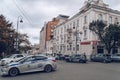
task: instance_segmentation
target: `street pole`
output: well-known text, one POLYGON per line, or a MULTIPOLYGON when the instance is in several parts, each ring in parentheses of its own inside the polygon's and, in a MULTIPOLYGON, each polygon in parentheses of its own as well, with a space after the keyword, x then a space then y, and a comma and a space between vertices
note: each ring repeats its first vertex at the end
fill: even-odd
POLYGON ((18 33, 19 26, 19 22, 22 23, 23 23, 23 19, 22 21, 23 17, 22 16, 18 16, 17 21, 17 30, 16 43, 16 49, 19 54, 19 31, 18 33))

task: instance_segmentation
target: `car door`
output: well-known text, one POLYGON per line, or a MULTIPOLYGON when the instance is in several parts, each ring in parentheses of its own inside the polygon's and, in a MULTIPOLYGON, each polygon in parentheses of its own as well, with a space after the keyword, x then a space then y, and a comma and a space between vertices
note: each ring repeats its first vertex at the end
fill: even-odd
POLYGON ((28 67, 29 65, 28 69, 29 67, 29 72, 39 71, 43 70, 44 65, 46 61, 45 59, 48 59, 46 57, 42 56, 32 56, 32 58, 29 62, 28 67))
POLYGON ((95 57, 95 61, 101 61, 101 55, 99 54, 98 53, 95 57))
POLYGON ((20 67, 19 67, 21 72, 23 73, 26 72, 31 72, 34 66, 34 64, 32 62, 35 58, 32 56, 27 58, 21 62, 20 63, 20 67))
POLYGON ((40 71, 44 69, 44 65, 45 65, 47 61, 47 57, 43 56, 35 56, 35 61, 36 61, 34 65, 35 65, 35 70, 39 70, 40 71))
POLYGON ((76 62, 79 62, 81 56, 80 55, 76 55, 74 58, 75 63, 76 62))
POLYGON ((101 54, 99 54, 98 59, 98 61, 103 61, 104 60, 104 56, 101 54))

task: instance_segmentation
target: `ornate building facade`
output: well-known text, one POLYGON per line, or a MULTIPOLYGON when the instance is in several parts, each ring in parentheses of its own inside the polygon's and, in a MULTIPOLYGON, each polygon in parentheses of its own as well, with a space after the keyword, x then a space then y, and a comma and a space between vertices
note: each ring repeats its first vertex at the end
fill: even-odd
MULTIPOLYGON (((89 30, 89 24, 94 20, 102 20, 106 22, 104 23, 110 24, 115 23, 119 23, 120 21, 120 12, 116 10, 111 9, 108 4, 104 3, 103 0, 88 0, 86 1, 85 1, 83 6, 78 13, 77 13, 72 17, 66 21, 61 24, 57 25, 54 30, 53 53, 71 54, 76 54, 87 53, 85 54, 90 55, 92 53, 105 53, 106 51, 104 47, 99 45, 98 38, 96 34, 89 30)), ((116 52, 120 52, 120 49, 117 49, 116 52)))

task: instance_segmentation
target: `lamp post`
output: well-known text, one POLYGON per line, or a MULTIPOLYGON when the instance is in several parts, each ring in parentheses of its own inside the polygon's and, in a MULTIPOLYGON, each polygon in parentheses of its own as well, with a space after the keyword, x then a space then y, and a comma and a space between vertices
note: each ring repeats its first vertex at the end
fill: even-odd
POLYGON ((19 53, 19 32, 18 31, 19 27, 19 23, 23 23, 23 19, 22 21, 23 17, 22 16, 18 16, 17 21, 17 30, 16 43, 16 49, 19 53))

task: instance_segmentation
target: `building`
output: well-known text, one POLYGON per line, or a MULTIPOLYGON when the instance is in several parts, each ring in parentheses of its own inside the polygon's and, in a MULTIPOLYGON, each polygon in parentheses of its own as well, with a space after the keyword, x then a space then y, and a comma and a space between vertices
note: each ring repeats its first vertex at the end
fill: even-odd
POLYGON ((53 32, 56 26, 62 23, 67 20, 69 16, 61 15, 57 16, 57 17, 52 19, 52 21, 50 21, 44 24, 44 25, 40 32, 40 52, 43 53, 49 53, 49 54, 53 53, 53 41, 54 39, 53 32))
MULTIPOLYGON (((54 30, 54 36, 53 51, 54 53, 71 54, 76 54, 87 53, 85 54, 90 55, 92 53, 105 53, 106 50, 105 50, 104 46, 99 45, 98 38, 96 34, 89 30, 89 24, 94 20, 102 20, 106 22, 108 24, 119 22, 120 22, 120 11, 114 10, 108 7, 110 6, 102 1, 104 0, 86 0, 82 8, 79 9, 81 10, 72 17, 66 21, 61 24, 58 25, 54 30)), ((120 52, 119 48, 117 51, 120 52)))
POLYGON ((44 25, 41 30, 40 33, 40 41, 39 44, 40 42, 39 48, 39 52, 42 53, 46 53, 46 23, 44 23, 44 25))

